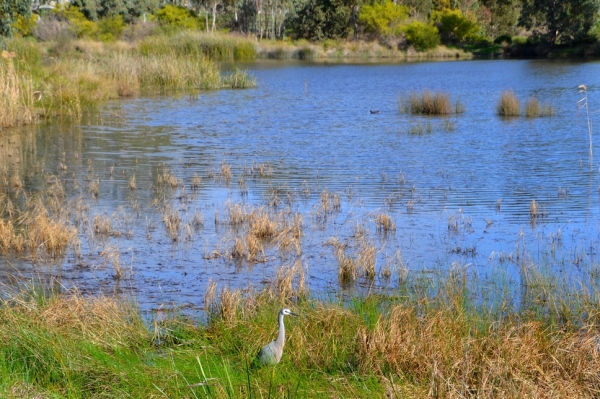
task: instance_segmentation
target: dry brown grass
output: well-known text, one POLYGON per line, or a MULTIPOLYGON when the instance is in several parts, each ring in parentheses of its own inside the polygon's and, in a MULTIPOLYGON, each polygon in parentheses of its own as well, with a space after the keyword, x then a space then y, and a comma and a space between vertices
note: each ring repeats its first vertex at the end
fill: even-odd
POLYGON ((285 303, 285 301, 298 296, 304 296, 308 293, 308 289, 305 284, 305 275, 303 266, 301 260, 296 260, 293 265, 289 266, 284 265, 280 267, 273 282, 273 288, 275 296, 279 298, 279 300, 285 303))
POLYGON ((6 301, 0 309, 0 315, 3 321, 0 333, 3 337, 2 329, 22 328, 21 320, 26 320, 27 325, 36 325, 47 331, 55 331, 64 336, 70 336, 79 341, 83 337, 93 343, 107 349, 118 348, 128 345, 145 342, 148 338, 148 332, 141 319, 136 308, 128 302, 117 298, 111 298, 103 296, 87 297, 75 290, 61 295, 57 295, 47 298, 43 303, 32 301, 28 297, 28 293, 18 294, 6 301))
POLYGON ((573 397, 591 397, 596 395, 600 388, 600 350, 595 334, 588 330, 576 333, 549 334, 542 323, 531 321, 521 324, 509 322, 491 326, 488 331, 473 331, 467 327, 471 322, 468 316, 453 309, 439 309, 420 316, 414 307, 399 305, 392 309, 388 317, 381 317, 372 329, 360 327, 356 335, 358 367, 363 372, 384 375, 391 372, 397 375, 410 375, 418 381, 429 381, 428 395, 438 397, 573 397))
POLYGON ((548 104, 541 104, 538 99, 534 97, 531 97, 526 100, 525 105, 525 116, 530 118, 537 117, 553 116, 555 113, 555 108, 548 104))
POLYGON ((501 92, 501 96, 496 108, 498 115, 503 116, 509 117, 514 116, 521 116, 521 102, 516 96, 512 90, 501 92))
POLYGON ((329 214, 335 212, 339 212, 341 209, 341 196, 337 193, 331 192, 326 189, 321 192, 321 209, 325 214, 329 214))
POLYGON ((0 94, 0 127, 10 127, 19 125, 32 123, 35 119, 34 103, 35 99, 34 93, 33 80, 31 76, 17 72, 13 63, 13 58, 17 55, 3 50, 0 60, 0 94))
POLYGON ((376 214, 374 220, 376 225, 377 231, 382 232, 388 232, 396 230, 396 224, 389 214, 383 212, 376 214))
POLYGON ((538 217, 541 216, 541 211, 536 201, 534 200, 532 200, 530 204, 529 211, 530 216, 533 220, 534 219, 538 217))

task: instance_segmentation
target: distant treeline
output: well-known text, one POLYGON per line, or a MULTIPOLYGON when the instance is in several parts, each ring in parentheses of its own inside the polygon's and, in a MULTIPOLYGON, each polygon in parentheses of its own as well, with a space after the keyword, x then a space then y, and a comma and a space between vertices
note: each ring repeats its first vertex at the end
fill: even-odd
POLYGON ((19 35, 32 35, 42 40, 49 40, 64 33, 78 37, 95 37, 102 40, 118 39, 123 34, 139 34, 149 26, 168 31, 182 29, 235 32, 264 39, 323 41, 330 39, 343 40, 377 40, 390 46, 405 47, 412 46, 421 51, 442 44, 448 45, 525 44, 552 46, 596 43, 600 32, 599 14, 600 0, 395 0, 163 0, 74 0, 53 10, 39 9, 39 3, 33 4, 33 0, 3 0, 4 5, 0 10, 0 34, 4 36, 19 35), (143 23, 146 27, 130 28, 143 23))

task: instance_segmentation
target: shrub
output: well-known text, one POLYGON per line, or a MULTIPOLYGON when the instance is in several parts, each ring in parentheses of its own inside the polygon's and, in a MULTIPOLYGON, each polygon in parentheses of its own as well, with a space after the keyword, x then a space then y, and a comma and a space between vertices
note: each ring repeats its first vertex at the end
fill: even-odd
POLYGON ((114 16, 100 19, 97 23, 99 34, 99 39, 108 42, 113 41, 120 38, 125 26, 123 18, 121 15, 114 16))
POLYGON ((409 42, 419 51, 423 51, 434 48, 440 44, 440 38, 438 30, 435 26, 416 20, 404 27, 404 31, 409 42))
POLYGON ((96 23, 87 19, 77 6, 71 6, 67 8, 59 9, 56 13, 59 18, 67 19, 68 25, 68 29, 76 38, 89 37, 96 37, 98 32, 98 28, 96 23))
POLYGON ((172 31, 184 29, 194 30, 200 28, 200 21, 194 12, 186 8, 179 6, 167 5, 156 11, 155 16, 163 30, 172 31))
POLYGON ((505 34, 504 34, 495 38, 494 41, 495 44, 500 44, 505 43, 510 44, 512 43, 512 39, 511 35, 505 34))
POLYGON ((364 5, 361 9, 359 16, 359 21, 365 25, 365 31, 374 33, 378 35, 387 35, 400 33, 399 24, 408 17, 408 8, 402 5, 398 5, 389 0, 385 0, 384 2, 371 5, 364 5))
POLYGON ((45 16, 46 17, 41 18, 33 29, 33 36, 37 39, 41 41, 58 41, 62 37, 69 35, 69 29, 68 22, 60 19, 53 15, 45 16))
POLYGON ((469 18, 464 16, 459 9, 452 10, 447 8, 441 10, 433 11, 431 15, 431 21, 437 25, 440 34, 445 43, 468 40, 472 39, 477 35, 479 28, 476 23, 469 18))
POLYGON ((33 29, 34 29, 39 18, 38 14, 30 14, 32 15, 28 18, 21 15, 17 16, 17 21, 13 25, 14 31, 22 36, 28 36, 32 35, 33 29))

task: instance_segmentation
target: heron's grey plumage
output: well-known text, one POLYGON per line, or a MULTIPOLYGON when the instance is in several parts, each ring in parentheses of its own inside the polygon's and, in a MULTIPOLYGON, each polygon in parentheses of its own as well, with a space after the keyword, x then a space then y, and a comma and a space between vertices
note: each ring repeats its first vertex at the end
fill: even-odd
POLYGON ((280 362, 283 352, 285 341, 285 334, 284 315, 291 315, 298 316, 285 307, 279 312, 278 317, 279 331, 276 339, 263 347, 259 352, 256 359, 262 364, 267 365, 274 365, 280 362))

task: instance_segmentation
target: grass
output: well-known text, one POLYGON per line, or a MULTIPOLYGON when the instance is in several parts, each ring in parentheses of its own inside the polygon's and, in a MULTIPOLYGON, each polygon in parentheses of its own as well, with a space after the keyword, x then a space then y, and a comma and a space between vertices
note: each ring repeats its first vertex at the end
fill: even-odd
POLYGON ((415 115, 448 115, 454 113, 464 113, 465 109, 464 105, 459 101, 457 101, 453 104, 448 93, 440 92, 442 91, 433 92, 429 90, 425 90, 420 93, 411 93, 407 96, 401 96, 398 100, 398 106, 400 113, 407 113, 415 115))
POLYGON ((236 68, 230 73, 222 74, 214 60, 245 59, 254 57, 253 44, 248 40, 216 35, 211 36, 187 32, 175 36, 151 36, 138 43, 105 43, 90 41, 66 39, 56 42, 37 42, 25 39, 15 39, 7 40, 8 51, 0 58, 0 103, 2 110, 0 114, 0 127, 5 127, 31 123, 41 118, 71 121, 79 121, 86 110, 109 99, 136 96, 151 92, 170 93, 183 90, 194 90, 237 89, 255 87, 256 81, 246 72, 236 68))
POLYGON ((496 108, 498 116, 510 117, 519 116, 521 115, 521 103, 512 90, 501 92, 501 96, 496 108))
POLYGON ((417 398, 430 396, 447 397, 539 397, 551 392, 558 397, 596 397, 600 392, 600 356, 595 329, 598 322, 598 292, 576 289, 543 277, 532 264, 523 285, 518 308, 511 297, 492 305, 471 300, 467 279, 460 273, 433 280, 408 279, 399 290, 384 296, 375 294, 343 301, 318 299, 307 293, 302 265, 297 262, 283 268, 265 290, 221 288, 210 282, 205 299, 207 318, 201 323, 173 311, 159 311, 146 322, 133 303, 114 297, 86 297, 78 292, 54 293, 37 286, 11 296, 0 303, 0 334, 3 344, 0 350, 1 395, 8 398, 27 397, 262 397, 283 395, 290 397, 370 397, 417 398), (260 347, 276 336, 276 314, 285 305, 302 316, 286 320, 287 340, 282 361, 277 367, 253 368, 248 367, 260 347))
POLYGON ((540 103, 538 99, 534 97, 531 97, 526 100, 524 108, 524 115, 529 118, 538 117, 555 116, 555 108, 549 104, 540 103))

